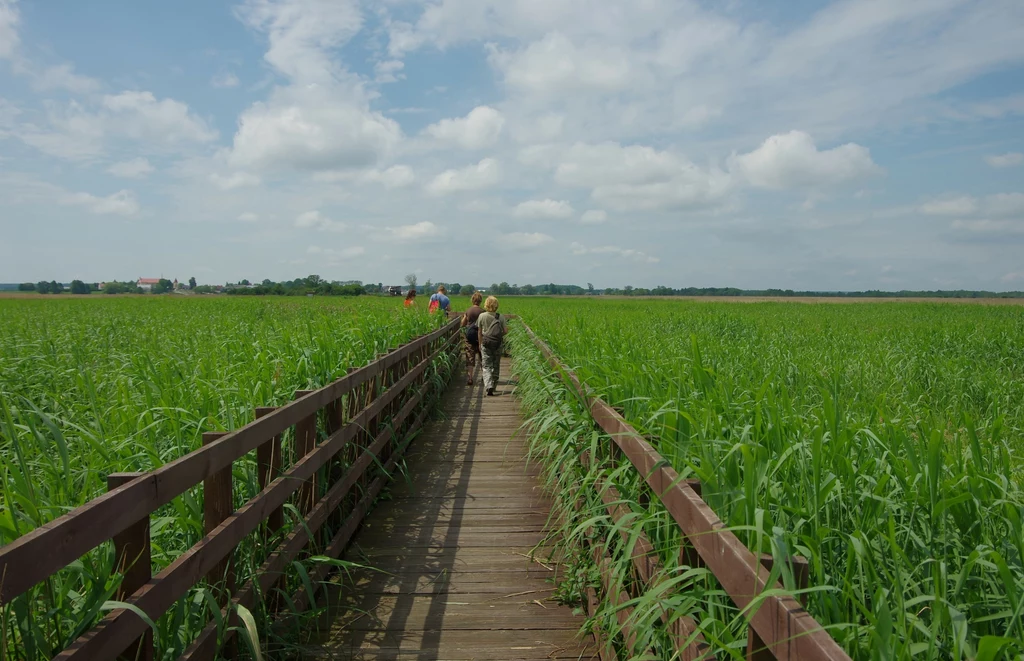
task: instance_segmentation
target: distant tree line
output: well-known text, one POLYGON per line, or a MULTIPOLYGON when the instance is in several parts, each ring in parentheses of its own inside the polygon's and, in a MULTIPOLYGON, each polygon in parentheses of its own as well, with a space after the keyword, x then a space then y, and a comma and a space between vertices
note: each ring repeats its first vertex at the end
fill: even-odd
POLYGON ((225 286, 224 293, 231 295, 261 295, 302 296, 310 294, 328 296, 358 296, 367 293, 379 293, 382 289, 382 285, 365 285, 360 281, 328 281, 315 274, 306 277, 289 281, 275 282, 265 278, 260 284, 253 284, 246 280, 242 280, 237 283, 230 283, 225 286))
MULTIPOLYGON (((661 286, 650 288, 628 286, 597 289, 589 282, 585 286, 555 283, 518 285, 502 282, 491 284, 486 293, 495 295, 552 296, 610 295, 621 296, 750 297, 916 298, 1024 298, 1023 291, 996 292, 981 290, 820 291, 816 290, 720 288, 716 287, 698 288, 694 287, 676 288, 661 286)), ((257 284, 244 280, 222 286, 198 285, 194 277, 189 278, 188 285, 178 285, 195 293, 225 293, 231 295, 263 295, 302 296, 310 294, 332 296, 382 295, 388 291, 382 283, 365 283, 357 280, 327 281, 316 274, 303 278, 277 282, 267 279, 257 284)), ((66 293, 87 294, 100 290, 100 284, 73 280, 68 287, 57 281, 17 284, 18 291, 52 294, 66 293)), ((470 295, 477 289, 471 284, 433 282, 429 279, 420 285, 415 275, 406 275, 403 292, 412 287, 420 294, 433 293, 442 283, 450 295, 470 295)), ((103 284, 102 290, 104 294, 145 293, 134 281, 110 281, 103 284)), ((151 289, 152 293, 166 293, 174 290, 174 282, 161 278, 151 289)), ((14 289, 14 284, 2 287, 14 289)))
POLYGON ((858 298, 1024 298, 1024 292, 1019 291, 1003 292, 994 292, 979 290, 937 290, 933 291, 915 290, 886 291, 878 290, 854 291, 823 291, 780 289, 755 290, 734 288, 682 288, 678 289, 662 286, 649 289, 627 286, 621 289, 609 288, 598 291, 604 295, 637 296, 685 296, 700 297, 704 296, 725 297, 734 296, 757 297, 815 297, 858 298))
POLYGON ((85 283, 80 280, 73 280, 67 289, 62 283, 55 281, 40 281, 36 283, 21 283, 18 287, 18 291, 29 292, 34 292, 42 294, 60 294, 68 291, 73 294, 89 294, 94 291, 98 290, 98 283, 85 283))

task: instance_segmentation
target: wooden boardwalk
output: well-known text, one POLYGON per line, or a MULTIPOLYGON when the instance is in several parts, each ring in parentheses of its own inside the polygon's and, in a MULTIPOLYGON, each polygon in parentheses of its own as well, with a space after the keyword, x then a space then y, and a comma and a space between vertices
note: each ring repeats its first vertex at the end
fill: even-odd
POLYGON ((549 509, 534 466, 527 467, 525 440, 516 433, 522 421, 508 381, 509 366, 506 362, 498 395, 487 398, 481 385, 469 387, 458 374, 443 403, 445 418, 429 423, 408 453, 409 476, 392 484, 390 501, 381 502, 370 515, 345 558, 381 571, 357 570, 344 579, 333 599, 338 605, 312 658, 328 659, 492 660, 596 659, 592 638, 578 635, 583 619, 551 600, 553 571, 528 557, 531 549, 542 540, 549 509))

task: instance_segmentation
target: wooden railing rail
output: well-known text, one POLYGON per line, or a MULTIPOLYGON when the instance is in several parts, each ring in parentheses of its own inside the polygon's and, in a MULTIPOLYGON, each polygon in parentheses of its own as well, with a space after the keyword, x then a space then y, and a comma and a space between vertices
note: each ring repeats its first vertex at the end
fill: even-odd
MULTIPOLYGON (((296 392, 296 399, 283 407, 258 409, 253 422, 235 431, 205 434, 202 448, 149 473, 111 475, 108 493, 0 548, 0 606, 4 605, 106 541, 114 539, 123 585, 118 597, 155 620, 203 579, 219 584, 224 596, 222 615, 230 618, 237 603, 251 608, 259 595, 268 595, 291 561, 313 542, 317 544, 319 530, 347 499, 351 504, 341 527, 323 551, 340 553, 387 480, 405 445, 430 410, 422 403, 439 395, 425 377, 428 367, 445 352, 456 356, 460 339, 458 319, 412 341, 318 390, 296 392), (191 487, 204 483, 205 536, 155 576, 150 578, 148 556, 149 515, 191 487), (265 541, 283 525, 282 507, 297 493, 297 509, 305 519, 276 544, 257 573, 238 592, 234 590, 231 557, 239 541, 262 528, 265 541), (260 492, 237 510, 232 509, 231 464, 256 449, 260 492), (295 425, 294 464, 282 473, 281 435, 295 425), (337 477, 318 501, 314 479, 318 473, 337 477), (323 409, 326 439, 317 444, 317 418, 323 409), (385 470, 370 483, 366 478, 377 460, 385 470), (348 401, 349 415, 344 415, 342 401, 348 401), (352 495, 357 483, 365 488, 352 495), (349 464, 342 474, 340 461, 349 464)), ((152 658, 152 638, 146 623, 131 610, 114 610, 54 658, 63 659, 113 658, 130 650, 133 658, 152 658)), ((204 629, 183 658, 212 658, 218 649, 216 622, 204 629)), ((315 595, 297 595, 304 608, 315 595)), ((313 572, 319 581, 326 573, 326 566, 313 572)))
MULTIPOLYGON (((522 327, 553 369, 587 404, 590 414, 601 429, 611 437, 616 446, 640 474, 671 516, 698 557, 688 559, 689 564, 697 560, 711 572, 736 605, 745 612, 749 624, 748 659, 761 659, 767 654, 779 660, 830 661, 849 661, 849 657, 821 625, 776 581, 771 581, 771 558, 755 555, 727 528, 700 496, 699 485, 682 479, 666 460, 616 411, 588 388, 526 324, 522 327)), ((702 640, 691 635, 696 629, 692 620, 678 621, 672 637, 685 646, 677 650, 683 659, 710 658, 702 640)), ((638 545, 642 550, 633 557, 637 570, 646 574, 657 566, 644 568, 654 550, 645 537, 638 545)), ((614 508, 621 499, 609 484, 600 494, 614 519, 622 514, 614 508)), ((806 580, 807 573, 798 569, 794 573, 806 580)))

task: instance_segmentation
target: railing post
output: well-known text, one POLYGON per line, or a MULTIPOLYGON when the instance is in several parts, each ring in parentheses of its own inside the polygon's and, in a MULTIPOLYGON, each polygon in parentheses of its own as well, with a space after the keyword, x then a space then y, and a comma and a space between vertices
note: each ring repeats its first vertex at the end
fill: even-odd
MULTIPOLYGON (((148 515, 113 537, 113 542, 116 560, 116 571, 122 575, 122 579, 115 598, 123 602, 152 578, 150 535, 150 521, 148 515)), ((146 633, 131 644, 120 658, 138 661, 152 661, 154 657, 153 630, 148 628, 146 633)), ((145 473, 112 473, 107 476, 107 488, 110 492, 145 473)))
MULTIPOLYGON (((233 493, 231 464, 205 479, 203 483, 204 505, 204 534, 209 535, 229 516, 233 513, 233 493)), ((225 596, 224 603, 230 600, 230 596, 234 591, 234 581, 232 556, 230 555, 215 566, 207 575, 207 580, 212 586, 224 581, 225 596)), ((226 432, 207 432, 202 435, 202 445, 206 446, 226 435, 226 432)))
MULTIPOLYGON (((752 626, 748 626, 747 660, 752 661, 771 661, 777 657, 756 632, 752 626)), ((793 573, 795 583, 798 590, 805 590, 809 584, 809 561, 801 556, 791 556, 788 560, 793 573)), ((774 565, 773 555, 761 553, 759 559, 762 566, 770 572, 774 565)), ((807 594, 803 593, 799 595, 801 603, 806 607, 807 601, 807 594)))
MULTIPOLYGON (((297 462, 315 449, 317 431, 316 426, 318 413, 314 411, 311 415, 300 421, 296 424, 295 433, 296 444, 294 461, 297 462)), ((298 493, 297 506, 300 513, 306 516, 313 507, 316 493, 316 475, 314 474, 300 486, 298 493)), ((294 399, 298 399, 313 392, 309 390, 297 390, 294 399)))
MULTIPOLYGON (((256 451, 258 476, 258 486, 261 491, 267 487, 280 473, 282 464, 281 458, 282 446, 280 433, 271 439, 258 446, 256 451)), ((267 538, 271 536, 283 527, 283 508, 277 508, 268 515, 266 527, 267 538)), ((255 417, 259 419, 275 411, 277 407, 258 407, 255 411, 255 417)))

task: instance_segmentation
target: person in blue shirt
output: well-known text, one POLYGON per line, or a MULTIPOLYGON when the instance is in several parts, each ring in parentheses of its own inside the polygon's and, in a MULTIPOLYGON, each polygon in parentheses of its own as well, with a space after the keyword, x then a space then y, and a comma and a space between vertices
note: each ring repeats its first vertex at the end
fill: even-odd
POLYGON ((432 313, 439 309, 443 310, 446 314, 450 312, 451 305, 449 299, 446 294, 446 289, 444 285, 440 285, 438 288, 436 293, 432 294, 429 301, 428 310, 432 313))

